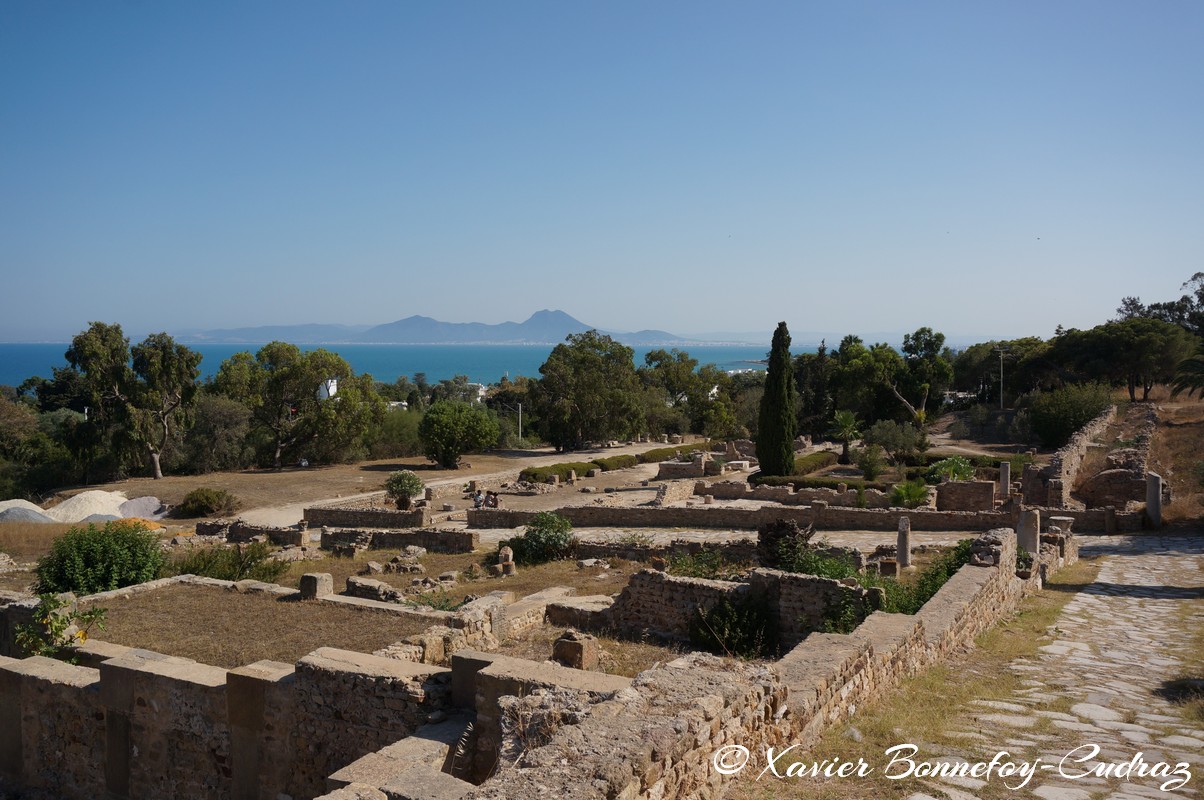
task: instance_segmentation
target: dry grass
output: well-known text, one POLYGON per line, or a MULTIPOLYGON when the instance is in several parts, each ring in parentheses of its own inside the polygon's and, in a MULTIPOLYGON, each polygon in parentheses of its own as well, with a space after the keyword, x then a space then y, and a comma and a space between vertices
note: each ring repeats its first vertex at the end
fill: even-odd
POLYGON ((1159 404, 1159 423, 1151 449, 1151 467, 1171 483, 1173 502, 1164 508, 1164 521, 1171 522, 1198 520, 1204 513, 1204 460, 1200 457, 1204 450, 1204 402, 1182 398, 1177 401, 1159 404))
POLYGON ((95 634, 98 639, 127 646, 137 647, 229 669, 266 659, 290 663, 323 646, 369 653, 424 630, 426 625, 389 614, 367 612, 326 603, 279 599, 264 594, 246 594, 205 587, 179 585, 107 603, 106 629, 95 634))
MULTIPOLYGON (((778 779, 770 776, 757 783, 753 781, 762 764, 733 781, 725 797, 740 800, 768 798, 806 798, 810 800, 860 800, 864 798, 903 798, 929 789, 913 780, 888 780, 882 775, 886 749, 900 743, 915 743, 929 757, 960 752, 965 743, 948 734, 951 709, 965 708, 972 699, 1007 699, 1019 686, 1019 677, 1008 667, 1015 659, 1035 657, 1038 648, 1050 640, 1049 630, 1065 604, 1097 575, 1098 564, 1083 560, 1052 578, 1047 589, 1025 600, 1015 616, 979 637, 976 649, 960 662, 937 665, 906 681, 882 701, 858 711, 854 722, 830 729, 810 751, 792 754, 781 762, 782 769, 792 760, 808 762, 834 757, 853 762, 862 757, 875 771, 865 778, 833 779, 778 779)), ((1014 797, 1015 793, 993 783, 976 793, 981 798, 1014 797)))
MULTIPOLYGON (((498 590, 513 592, 520 597, 554 586, 574 588, 579 595, 614 594, 622 590, 633 573, 644 566, 635 562, 613 561, 611 570, 596 568, 578 569, 575 561, 561 561, 535 566, 519 567, 516 575, 505 577, 485 577, 475 580, 464 580, 463 573, 470 565, 493 561, 493 553, 479 552, 468 554, 447 554, 429 553, 420 559, 428 577, 436 577, 442 572, 455 570, 462 573, 462 578, 451 591, 439 594, 440 602, 460 603, 468 595, 479 596, 498 590)), ((360 574, 370 559, 383 563, 396 554, 390 551, 364 551, 351 558, 326 557, 320 560, 296 562, 279 581, 282 585, 298 588, 301 574, 323 572, 332 574, 336 591, 344 590, 347 577, 360 574)), ((399 588, 409 587, 415 574, 379 574, 368 576, 399 588)))
MULTIPOLYGON (((687 646, 661 643, 649 640, 631 641, 601 633, 598 637, 602 649, 600 664, 601 671, 607 674, 632 677, 658 663, 665 663, 692 651, 687 646)), ((567 628, 544 625, 525 636, 503 642, 496 651, 500 654, 540 662, 551 659, 554 641, 565 632, 567 628)))
POLYGON ((52 541, 75 526, 69 524, 47 523, 25 523, 9 522, 0 524, 0 552, 6 553, 19 562, 32 562, 49 552, 52 541))

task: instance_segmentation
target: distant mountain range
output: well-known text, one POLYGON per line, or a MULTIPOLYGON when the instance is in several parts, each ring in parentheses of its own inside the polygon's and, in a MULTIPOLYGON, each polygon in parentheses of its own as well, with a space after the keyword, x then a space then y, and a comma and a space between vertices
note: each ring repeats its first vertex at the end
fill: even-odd
MULTIPOLYGON (((183 332, 176 336, 180 341, 194 343, 259 343, 278 340, 299 344, 369 343, 374 344, 558 344, 571 334, 584 332, 595 328, 560 310, 540 310, 522 323, 506 322, 498 324, 445 322, 418 315, 376 326, 321 324, 280 325, 183 332)), ((603 331, 622 343, 633 346, 678 346, 701 341, 658 330, 642 330, 632 333, 603 331)))

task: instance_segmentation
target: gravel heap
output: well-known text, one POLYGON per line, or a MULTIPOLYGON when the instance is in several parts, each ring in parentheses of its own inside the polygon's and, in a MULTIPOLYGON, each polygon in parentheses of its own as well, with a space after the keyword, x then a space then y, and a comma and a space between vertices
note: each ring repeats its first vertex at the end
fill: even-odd
POLYGON ((0 523, 6 522, 19 523, 52 523, 56 521, 48 516, 40 510, 32 510, 23 506, 13 506, 0 511, 0 523))
POLYGON ((58 522, 67 523, 76 523, 94 515, 101 515, 118 518, 122 516, 120 508, 128 499, 122 492, 108 492, 97 490, 89 490, 76 495, 45 511, 46 514, 58 522))

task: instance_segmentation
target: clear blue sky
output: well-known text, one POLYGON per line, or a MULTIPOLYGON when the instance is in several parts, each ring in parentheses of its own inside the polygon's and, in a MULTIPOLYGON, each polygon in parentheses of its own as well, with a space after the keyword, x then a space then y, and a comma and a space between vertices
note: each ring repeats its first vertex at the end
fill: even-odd
POLYGON ((795 331, 904 331, 928 324, 953 336, 1050 336, 1057 324, 1084 328, 1108 320, 1123 295, 1169 300, 1204 261, 1204 2, 562 2, 196 2, 8 0, 0 4, 0 341, 68 337, 93 320, 118 321, 129 331, 319 322, 382 323, 418 313, 450 321, 520 321, 539 308, 560 308, 590 324, 621 331, 652 327, 678 332, 770 330, 781 319, 795 331))

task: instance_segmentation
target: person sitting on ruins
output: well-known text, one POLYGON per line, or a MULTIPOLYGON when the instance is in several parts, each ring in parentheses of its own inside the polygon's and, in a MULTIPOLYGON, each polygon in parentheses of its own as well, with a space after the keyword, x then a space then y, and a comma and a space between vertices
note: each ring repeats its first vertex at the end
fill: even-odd
POLYGON ((496 492, 491 491, 486 494, 485 501, 485 508, 499 508, 499 499, 496 492))
POLYGON ((487 495, 483 493, 479 488, 473 498, 474 509, 481 509, 487 502, 487 495))

